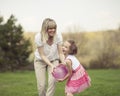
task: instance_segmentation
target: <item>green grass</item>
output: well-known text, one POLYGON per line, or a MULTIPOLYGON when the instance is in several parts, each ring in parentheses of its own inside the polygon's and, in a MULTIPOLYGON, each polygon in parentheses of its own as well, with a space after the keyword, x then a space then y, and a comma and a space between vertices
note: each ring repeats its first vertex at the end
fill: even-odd
MULTIPOLYGON (((38 96, 37 93, 36 80, 35 76, 34 71, 23 71, 25 72, 21 72, 11 73, 13 72, 0 73, 0 96, 38 96)), ((111 70, 88 70, 88 72, 92 80, 92 86, 83 92, 79 94, 74 95, 77 96, 120 96, 120 70, 115 70, 109 69, 111 70)), ((64 90, 65 82, 58 82, 57 85, 56 89, 55 94, 54 96, 64 96, 64 90)))

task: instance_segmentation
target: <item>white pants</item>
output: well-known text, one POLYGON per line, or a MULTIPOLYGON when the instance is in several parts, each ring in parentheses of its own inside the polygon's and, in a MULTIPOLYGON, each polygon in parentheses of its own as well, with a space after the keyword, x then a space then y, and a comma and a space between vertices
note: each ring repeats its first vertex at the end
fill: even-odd
MULTIPOLYGON (((44 62, 37 59, 34 60, 34 65, 35 73, 37 81, 37 85, 39 96, 54 96, 55 90, 56 81, 52 75, 51 72, 51 67, 50 66, 46 66, 48 65, 44 62), (45 77, 47 77, 46 74, 47 76, 46 71, 48 74, 48 78, 45 77), (47 85, 47 89, 46 87, 47 85)), ((59 60, 56 60, 52 62, 56 67, 59 63, 58 62, 58 61, 59 60)))

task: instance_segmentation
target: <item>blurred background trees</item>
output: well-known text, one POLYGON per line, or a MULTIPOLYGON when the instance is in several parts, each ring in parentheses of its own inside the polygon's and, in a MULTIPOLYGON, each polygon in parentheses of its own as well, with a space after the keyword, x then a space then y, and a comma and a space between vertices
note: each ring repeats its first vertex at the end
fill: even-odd
MULTIPOLYGON (((99 46, 95 49, 93 50, 96 50, 95 55, 96 53, 96 57, 90 61, 90 68, 119 68, 120 66, 120 44, 119 46, 120 42, 120 30, 108 30, 110 31, 102 32, 101 37, 102 37, 99 41, 98 45, 96 46, 99 46)), ((94 43, 93 45, 95 45, 94 43)))
POLYGON ((9 70, 14 71, 15 69, 19 69, 21 67, 26 65, 30 63, 28 60, 28 58, 30 54, 32 51, 31 47, 30 49, 31 44, 30 41, 25 38, 24 38, 23 34, 23 30, 21 25, 16 25, 16 21, 17 21, 13 15, 11 15, 9 19, 8 19, 6 23, 4 23, 3 17, 0 17, 0 71, 4 71, 9 70))
MULTIPOLYGON (((120 68, 120 26, 118 29, 114 30, 110 30, 94 32, 85 32, 80 30, 79 27, 72 26, 74 27, 72 28, 70 28, 64 32, 62 32, 63 38, 64 41, 70 39, 76 40, 75 41, 78 47, 78 53, 76 56, 80 61, 82 65, 86 68, 97 69, 103 69, 116 68, 120 68)), ((36 47, 34 43, 34 37, 36 33, 37 32, 24 32, 21 25, 16 25, 16 21, 17 21, 13 15, 11 15, 9 19, 4 23, 4 21, 3 17, 0 17, 0 71, 4 71, 9 70, 13 71, 21 68, 27 70, 29 65, 30 69, 33 69, 34 53, 35 47, 36 47)))
MULTIPOLYGON (((74 28, 73 27, 71 31, 69 27, 69 30, 64 32, 62 32, 63 38, 64 41, 70 39, 76 40, 75 41, 78 47, 78 54, 76 56, 80 61, 82 65, 86 68, 97 69, 103 69, 116 68, 120 68, 120 31, 119 29, 113 30, 100 31, 94 32, 86 32, 78 30, 75 29, 75 31, 73 30, 74 28)), ((34 58, 34 54, 35 46, 33 40, 34 42, 34 37, 36 33, 30 32, 24 32, 24 34, 26 38, 30 38, 30 40, 32 43, 33 48, 33 52, 31 54, 29 59, 30 59, 32 62, 34 58)))
POLYGON ((83 66, 87 68, 102 69, 116 68, 120 68, 120 30, 106 30, 108 31, 94 32, 79 32, 65 33, 63 34, 64 40, 71 39, 75 40, 78 47, 78 54, 76 55, 79 59, 81 63, 82 65, 83 63, 83 66))

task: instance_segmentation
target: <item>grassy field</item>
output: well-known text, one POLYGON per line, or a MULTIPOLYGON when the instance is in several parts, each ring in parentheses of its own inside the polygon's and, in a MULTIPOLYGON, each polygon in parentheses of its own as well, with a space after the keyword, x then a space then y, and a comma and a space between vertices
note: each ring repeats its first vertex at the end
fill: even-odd
MULTIPOLYGON (((34 71, 24 71, 22 72, 18 72, 14 73, 8 72, 4 73, 0 73, 0 96, 37 96, 36 80, 35 76, 34 71)), ((110 69, 108 70, 88 70, 88 72, 92 80, 92 86, 90 88, 83 92, 79 94, 74 95, 77 96, 120 96, 120 70, 114 70, 110 69)), ((64 86, 65 82, 60 82, 62 83, 57 83, 56 91, 54 96, 64 96, 64 86)))

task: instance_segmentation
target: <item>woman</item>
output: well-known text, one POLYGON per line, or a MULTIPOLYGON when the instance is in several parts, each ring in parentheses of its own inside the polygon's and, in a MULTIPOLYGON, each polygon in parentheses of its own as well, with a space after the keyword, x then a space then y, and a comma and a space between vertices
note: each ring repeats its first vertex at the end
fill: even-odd
POLYGON ((42 27, 40 33, 36 34, 35 39, 35 41, 37 48, 35 52, 35 56, 34 65, 37 82, 37 84, 39 95, 40 96, 53 96, 55 91, 55 87, 56 81, 52 75, 53 74, 51 74, 55 66, 57 66, 59 63, 59 61, 63 62, 64 58, 64 56, 62 50, 62 37, 60 33, 59 35, 56 31, 57 27, 56 23, 53 19, 47 18, 43 21, 42 27), (46 80, 46 72, 48 72, 48 82, 46 82, 47 78, 46 80), (48 85, 47 91, 46 92, 46 87, 47 83, 48 85))

